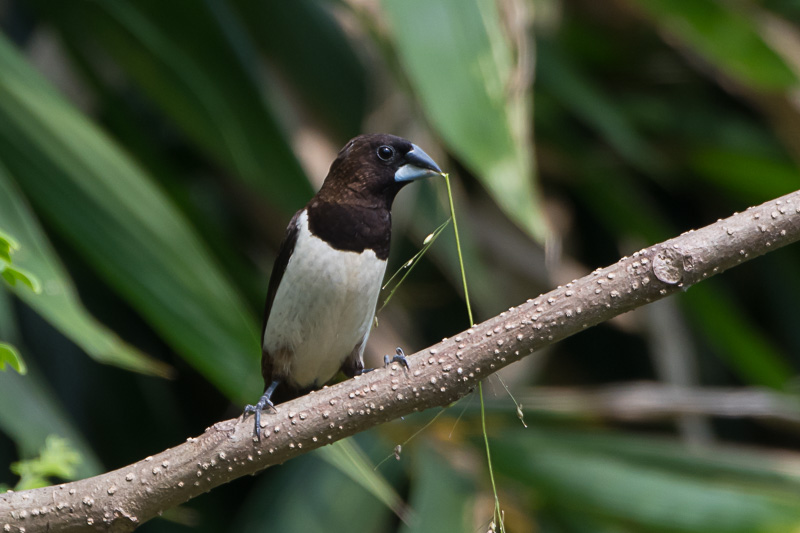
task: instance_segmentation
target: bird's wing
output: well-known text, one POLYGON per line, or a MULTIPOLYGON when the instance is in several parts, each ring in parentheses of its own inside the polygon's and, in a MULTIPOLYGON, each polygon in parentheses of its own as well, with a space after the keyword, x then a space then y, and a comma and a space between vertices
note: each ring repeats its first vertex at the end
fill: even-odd
POLYGON ((265 306, 264 318, 262 327, 261 342, 263 351, 264 337, 266 327, 277 291, 284 274, 291 255, 295 247, 299 231, 297 223, 300 215, 303 210, 300 210, 294 215, 289 224, 285 235, 280 247, 278 255, 275 261, 269 282, 265 306))

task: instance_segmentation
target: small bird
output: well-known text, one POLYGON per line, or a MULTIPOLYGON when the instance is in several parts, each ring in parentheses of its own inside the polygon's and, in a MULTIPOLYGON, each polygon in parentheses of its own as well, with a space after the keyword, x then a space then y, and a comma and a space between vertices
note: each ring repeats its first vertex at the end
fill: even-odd
MULTIPOLYGON (((440 168, 421 148, 402 138, 386 134, 369 134, 355 137, 338 153, 319 192, 291 219, 274 265, 268 288, 262 333, 262 374, 267 389, 255 405, 247 405, 243 414, 255 413, 255 436, 259 436, 261 413, 263 409, 322 387, 342 371, 348 378, 364 373, 363 353, 373 320, 390 248, 392 203, 399 190, 412 181, 443 174, 440 168)), ((399 348, 394 359, 406 363, 399 348)))

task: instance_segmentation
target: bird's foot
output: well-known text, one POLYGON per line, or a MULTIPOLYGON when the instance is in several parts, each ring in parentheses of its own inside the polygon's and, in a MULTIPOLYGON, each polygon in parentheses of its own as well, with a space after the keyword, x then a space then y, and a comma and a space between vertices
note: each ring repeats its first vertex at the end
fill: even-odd
POLYGON ((398 347, 396 349, 396 353, 392 358, 388 355, 384 355, 384 367, 388 367, 391 363, 396 362, 403 366, 407 369, 409 369, 409 364, 407 359, 402 348, 398 347))
POLYGON ((273 383, 261 397, 255 405, 246 405, 244 409, 243 416, 244 417, 251 413, 255 414, 254 433, 255 437, 260 441, 261 417, 262 412, 266 407, 277 413, 277 410, 270 399, 275 387, 277 383, 273 383))

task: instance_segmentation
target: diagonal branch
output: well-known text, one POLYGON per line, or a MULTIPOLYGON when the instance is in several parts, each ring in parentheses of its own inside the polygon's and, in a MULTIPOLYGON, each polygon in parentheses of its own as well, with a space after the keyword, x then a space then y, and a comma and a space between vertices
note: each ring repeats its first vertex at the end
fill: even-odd
MULTIPOLYGON (((515 398, 530 411, 566 414, 579 417, 604 418, 623 421, 646 421, 670 419, 686 415, 725 417, 750 417, 778 424, 789 429, 800 430, 800 402, 795 395, 756 387, 723 388, 717 387, 695 387, 642 381, 585 389, 566 387, 538 387, 515 393, 515 398)), ((492 407, 500 409, 499 401, 495 407, 494 401, 492 407)))
POLYGON ((415 411, 448 404, 467 394, 481 379, 536 350, 620 314, 669 295, 734 266, 800 239, 800 192, 795 192, 697 230, 642 250, 611 265, 514 308, 409 357, 410 371, 393 364, 389 369, 372 372, 278 406, 278 413, 263 416, 264 438, 259 442, 252 438, 252 418, 226 420, 211 426, 199 437, 128 466, 93 478, 46 488, 0 495, 0 528, 5 532, 32 531, 129 531, 162 512, 226 482, 286 461, 309 451, 415 411))

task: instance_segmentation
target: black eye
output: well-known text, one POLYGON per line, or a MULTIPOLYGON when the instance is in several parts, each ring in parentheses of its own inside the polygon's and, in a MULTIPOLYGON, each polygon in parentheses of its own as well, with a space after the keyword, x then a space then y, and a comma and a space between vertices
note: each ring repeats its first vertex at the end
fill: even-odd
POLYGON ((388 161, 394 156, 395 150, 391 147, 387 145, 381 145, 377 150, 377 154, 380 159, 384 161, 388 161))

